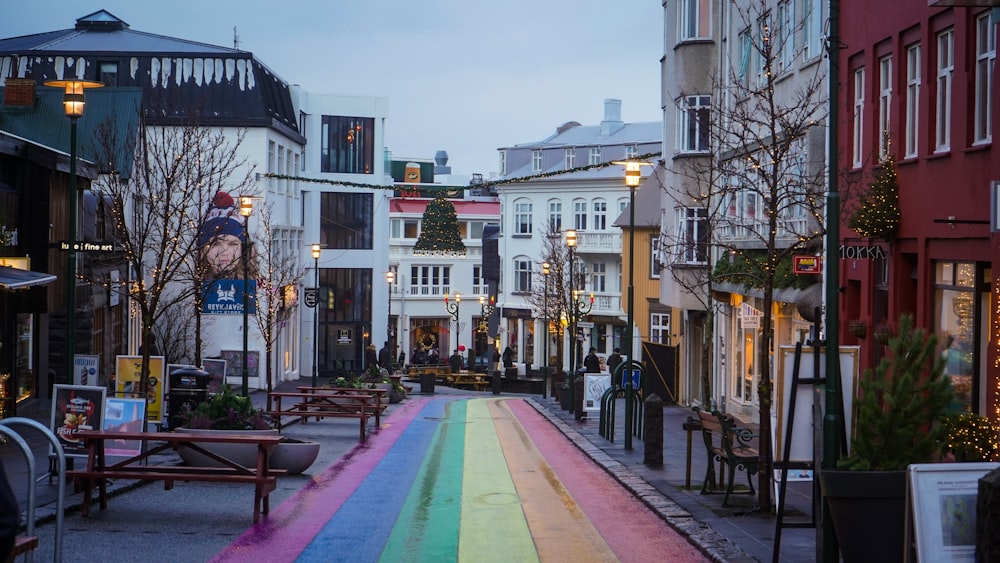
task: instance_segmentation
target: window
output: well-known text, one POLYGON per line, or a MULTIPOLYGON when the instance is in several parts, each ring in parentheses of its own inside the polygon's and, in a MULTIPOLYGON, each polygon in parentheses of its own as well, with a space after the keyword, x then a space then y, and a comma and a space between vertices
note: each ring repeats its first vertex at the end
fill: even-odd
POLYGON ((711 33, 710 24, 710 0, 682 0, 678 3, 680 12, 678 20, 680 29, 678 35, 681 41, 695 39, 702 39, 709 38, 711 33))
POLYGON ((879 101, 878 130, 879 138, 878 142, 880 159, 885 158, 889 149, 890 120, 890 116, 892 92, 892 56, 887 56, 880 59, 879 64, 879 101))
POLYGON ((411 295, 420 296, 441 296, 450 293, 450 266, 427 266, 415 265, 411 267, 411 286, 410 291, 411 295))
POLYGON ((752 42, 749 28, 739 33, 738 44, 740 57, 738 69, 736 74, 738 84, 744 87, 748 87, 749 64, 750 56, 752 49, 752 42))
POLYGON ((633 160, 637 158, 638 154, 638 149, 636 145, 625 146, 625 160, 633 160))
POLYGON ((498 166, 499 174, 504 176, 507 172, 507 153, 504 149, 498 152, 499 159, 498 166))
POLYGON ((682 152, 704 152, 709 150, 709 141, 711 100, 711 96, 689 96, 681 99, 680 108, 678 139, 680 145, 678 149, 682 152))
POLYGON ((775 42, 774 46, 777 60, 781 70, 786 70, 790 68, 794 57, 795 36, 794 11, 794 3, 790 0, 783 0, 777 3, 777 16, 775 33, 774 38, 775 42))
POLYGON ((587 205, 586 201, 579 199, 573 201, 574 213, 574 230, 586 230, 587 224, 587 205))
POLYGON ((419 235, 418 223, 418 219, 392 219, 390 222, 390 237, 392 238, 417 239, 419 235))
POLYGON ((565 151, 565 155, 564 168, 567 170, 572 170, 575 166, 575 149, 571 148, 567 148, 565 151))
MULTIPOLYGON (((287 175, 286 164, 286 152, 283 146, 279 144, 277 147, 277 173, 283 175, 287 175)), ((278 189, 279 193, 285 193, 287 186, 287 180, 278 180, 278 189)))
POLYGON ((821 55, 823 46, 822 39, 823 27, 822 12, 823 0, 805 0, 804 5, 805 12, 803 15, 803 45, 806 58, 814 58, 821 55))
POLYGON ((538 149, 532 151, 532 172, 538 172, 542 170, 542 151, 538 149))
POLYGON ((621 215, 626 209, 628 205, 628 199, 624 198, 620 198, 618 201, 617 210, 618 208, 618 215, 621 215))
POLYGON ((521 256, 514 259, 514 287, 513 291, 519 293, 527 293, 531 291, 532 265, 531 259, 521 256))
POLYGON ((708 243, 707 212, 705 208, 680 208, 678 225, 679 229, 678 238, 680 245, 680 262, 690 264, 706 264, 708 257, 708 243))
POLYGON ((601 147, 591 147, 589 150, 589 156, 588 165, 594 165, 601 163, 601 147))
POLYGON ((484 221, 469 221, 468 224, 468 231, 467 236, 469 239, 476 240, 482 239, 482 234, 484 229, 485 223, 484 221))
POLYGON ((591 291, 598 293, 602 293, 606 291, 606 264, 602 262, 596 262, 592 264, 591 271, 591 291))
POLYGON ((655 279, 660 278, 661 266, 661 246, 659 237, 655 235, 650 237, 650 278, 655 279))
POLYGON ((473 293, 476 295, 486 295, 488 292, 487 284, 483 278, 482 267, 481 265, 473 265, 473 273, 472 277, 473 287, 473 293))
POLYGON ((852 162, 854 167, 857 168, 861 166, 863 162, 863 121, 864 97, 864 69, 861 68, 854 71, 854 91, 852 136, 852 162))
POLYGON ((321 238, 320 242, 326 249, 365 249, 369 250, 373 248, 373 194, 325 192, 321 194, 321 238))
POLYGON ((655 343, 666 344, 670 343, 670 313, 650 313, 650 340, 655 343))
POLYGON ((517 200, 514 204, 515 235, 530 235, 532 232, 532 202, 525 200, 517 200))
POLYGON ((330 116, 323 115, 322 120, 321 147, 321 171, 334 173, 374 174, 374 169, 375 119, 371 118, 330 116))
POLYGON ((758 39, 757 43, 761 48, 757 48, 755 53, 757 77, 757 87, 764 87, 769 83, 772 64, 776 59, 776 52, 772 49, 766 49, 761 47, 770 44, 774 47, 772 42, 774 38, 773 31, 771 24, 771 15, 768 13, 757 20, 757 33, 758 39), (769 61, 764 55, 772 55, 769 61))
POLYGON ((975 82, 975 114, 974 139, 975 143, 989 142, 991 137, 992 78, 996 55, 996 42, 995 27, 991 21, 990 12, 986 12, 976 19, 976 59, 975 82))
POLYGON ((954 55, 953 51, 954 31, 949 29, 937 35, 937 87, 936 91, 937 97, 935 107, 936 116, 935 123, 935 151, 940 152, 950 150, 950 113, 952 86, 952 78, 954 71, 954 55))
POLYGON ((920 73, 920 44, 907 47, 907 86, 905 138, 905 157, 913 157, 917 155, 919 116, 919 91, 921 78, 920 73))
POLYGON ((549 200, 548 207, 549 223, 548 225, 550 233, 557 233, 562 231, 562 205, 561 201, 555 200, 549 200))
POLYGON ((596 199, 593 203, 593 222, 592 229, 601 231, 606 230, 607 206, 607 202, 602 199, 596 199))
POLYGON ((99 71, 99 79, 105 87, 111 87, 118 86, 118 63, 111 61, 103 61, 98 63, 99 71))

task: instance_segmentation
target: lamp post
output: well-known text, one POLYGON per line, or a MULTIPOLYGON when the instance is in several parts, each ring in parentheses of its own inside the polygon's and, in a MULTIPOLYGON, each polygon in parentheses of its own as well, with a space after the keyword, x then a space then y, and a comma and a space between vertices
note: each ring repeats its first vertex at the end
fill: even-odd
MULTIPOLYGON (((630 372, 630 364, 634 359, 633 355, 634 349, 634 267, 635 247, 634 243, 635 235, 635 191, 641 181, 641 166, 646 163, 631 160, 624 163, 625 167, 625 182, 629 189, 630 194, 629 205, 629 276, 627 292, 627 329, 624 342, 627 353, 626 374, 626 379, 631 387, 633 381, 630 372)), ((634 389, 630 389, 625 394, 626 399, 625 412, 626 428, 624 446, 626 450, 632 450, 632 434, 634 411, 634 389)))
MULTIPOLYGON (((495 311, 495 297, 491 295, 488 301, 486 299, 484 295, 480 295, 479 300, 481 307, 481 315, 478 330, 479 337, 482 341, 483 345, 481 348, 485 351, 485 341, 488 331, 488 317, 495 311)), ((470 370, 474 369, 474 366, 470 366, 470 370)))
POLYGON ((248 225, 253 209, 253 198, 242 195, 239 199, 239 212, 243 219, 243 242, 241 248, 241 255, 243 266, 243 331, 242 354, 242 383, 241 396, 248 396, 249 379, 248 364, 248 340, 249 292, 249 277, 250 245, 248 225))
MULTIPOLYGON (((572 292, 573 299, 571 313, 573 322, 574 356, 576 353, 576 345, 580 340, 576 333, 577 327, 581 318, 585 315, 589 314, 592 309, 594 301, 594 293, 589 293, 589 300, 584 297, 582 290, 574 289, 572 292)), ((580 410, 577 400, 582 400, 582 397, 576 397, 575 392, 575 378, 572 383, 570 391, 572 406, 571 412, 574 412, 576 420, 580 420, 583 414, 580 410)))
POLYGON ((311 253, 314 260, 314 290, 316 293, 316 303, 314 309, 313 361, 312 374, 312 387, 318 387, 318 361, 319 355, 318 351, 319 347, 319 329, 318 325, 319 321, 319 308, 320 306, 318 298, 319 286, 319 271, 318 262, 321 252, 321 244, 313 244, 311 247, 311 253))
POLYGON ((574 253, 577 242, 577 234, 575 230, 570 229, 565 231, 565 243, 568 248, 569 256, 569 287, 571 292, 572 302, 570 305, 570 323, 569 340, 570 348, 569 377, 570 411, 572 412, 575 406, 575 379, 577 346, 576 325, 576 301, 574 267, 575 258, 574 253))
POLYGON ((75 346, 75 294, 77 254, 77 242, 76 238, 78 197, 76 185, 77 137, 77 121, 83 115, 85 107, 84 89, 104 87, 100 82, 82 80, 55 80, 44 82, 46 86, 64 88, 63 102, 65 115, 70 119, 70 155, 68 214, 69 218, 68 235, 68 249, 66 281, 67 286, 66 293, 67 312, 66 325, 66 383, 73 383, 75 346))
MULTIPOLYGON (((395 339, 392 335, 391 310, 391 301, 393 284, 395 277, 395 272, 390 270, 385 273, 385 277, 388 285, 387 306, 387 328, 386 339, 389 344, 388 353, 389 351, 389 363, 392 363, 396 357, 394 354, 394 349, 395 339)), ((388 366, 381 366, 387 369, 389 369, 388 366)))
POLYGON ((549 287, 548 285, 551 266, 549 262, 543 262, 542 267, 542 272, 544 276, 543 318, 543 362, 542 366, 543 372, 543 399, 547 399, 548 380, 547 382, 548 368, 547 363, 549 359, 548 354, 549 325, 548 298, 549 287))
POLYGON ((457 351, 458 347, 459 327, 459 313, 461 297, 461 293, 455 293, 453 302, 449 302, 449 294, 445 295, 446 310, 450 313, 452 318, 455 323, 455 350, 457 351))

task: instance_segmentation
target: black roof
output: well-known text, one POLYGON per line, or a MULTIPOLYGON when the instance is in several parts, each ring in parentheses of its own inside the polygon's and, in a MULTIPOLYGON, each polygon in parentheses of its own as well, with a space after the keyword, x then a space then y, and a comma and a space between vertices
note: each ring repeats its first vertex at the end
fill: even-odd
POLYGON ((101 81, 102 65, 117 64, 117 86, 136 86, 142 88, 146 119, 153 124, 188 123, 196 117, 200 125, 272 127, 302 142, 288 84, 253 56, 252 52, 201 43, 132 30, 128 24, 104 9, 78 19, 75 28, 4 39, 0 39, 0 76, 31 77, 39 83, 71 77, 101 81))

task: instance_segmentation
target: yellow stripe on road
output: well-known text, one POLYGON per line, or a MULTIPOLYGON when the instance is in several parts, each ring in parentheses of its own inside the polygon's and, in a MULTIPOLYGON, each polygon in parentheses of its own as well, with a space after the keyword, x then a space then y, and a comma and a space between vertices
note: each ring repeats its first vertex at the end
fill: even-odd
POLYGON ((458 560, 466 562, 504 561, 530 562, 539 559, 513 482, 486 401, 474 398, 467 403, 463 488, 458 560))
POLYGON ((517 491, 521 500, 521 505, 533 537, 538 556, 541 561, 598 561, 617 562, 618 558, 600 535, 546 462, 518 421, 501 400, 491 400, 490 407, 495 427, 517 491))

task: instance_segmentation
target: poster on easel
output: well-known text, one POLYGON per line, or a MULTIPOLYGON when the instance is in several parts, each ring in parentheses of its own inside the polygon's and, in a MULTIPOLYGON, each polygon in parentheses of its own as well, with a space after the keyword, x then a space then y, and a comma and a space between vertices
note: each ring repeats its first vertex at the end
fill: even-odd
POLYGON ((226 359, 203 359, 203 369, 209 373, 208 384, 208 393, 212 395, 222 392, 222 387, 225 382, 227 363, 226 359))
POLYGON ((107 388, 95 386, 83 386, 55 384, 53 390, 50 424, 50 429, 60 442, 66 455, 79 456, 87 456, 87 449, 76 435, 81 430, 102 429, 103 409, 107 388))
POLYGON ((601 408, 601 399, 603 395, 611 386, 611 375, 606 373, 604 374, 586 374, 584 377, 584 396, 583 401, 584 411, 590 413, 599 413, 601 408))
MULTIPOLYGON (((146 406, 146 400, 139 398, 122 398, 115 397, 105 399, 105 413, 103 430, 113 432, 139 432, 144 430, 144 418, 146 406)), ((105 456, 119 456, 132 457, 142 454, 142 444, 140 440, 110 439, 105 441, 105 456)))
MULTIPOLYGON (((149 367, 149 383, 146 394, 148 422, 159 424, 163 422, 164 387, 163 383, 164 377, 165 362, 163 356, 151 356, 149 367)), ((140 393, 141 370, 142 356, 116 356, 116 371, 115 386, 116 396, 126 398, 143 398, 140 393)))
POLYGON ((99 384, 98 373, 100 362, 100 355, 85 355, 75 354, 74 359, 73 375, 74 377, 73 385, 94 386, 99 384))
MULTIPOLYGON (((805 385, 801 385, 799 389, 793 389, 793 378, 795 346, 781 346, 779 350, 779 366, 775 382, 777 394, 774 413, 775 421, 772 425, 773 432, 774 461, 783 461, 785 439, 791 439, 791 446, 788 462, 812 462, 814 457, 814 443, 813 408, 815 401, 813 392, 806 392, 805 385), (794 420, 792 436, 786 436, 790 416, 794 420), (794 414, 789 412, 793 391, 796 395, 794 414)), ((841 346, 840 351, 841 388, 844 405, 844 426, 849 444, 853 426, 853 403, 859 375, 859 364, 860 346, 841 346)), ((799 380, 814 378, 814 350, 803 346, 799 366, 799 380)), ((818 377, 824 378, 826 374, 825 349, 821 349, 818 377)), ((780 479, 779 470, 775 470, 775 480, 780 479)), ((807 475, 795 475, 800 480, 807 475)))
MULTIPOLYGON (((910 465, 907 472, 906 507, 906 545, 915 545, 917 562, 950 563, 973 563, 975 559, 976 525, 976 510, 979 479, 1000 466, 998 462, 978 462, 974 463, 938 463, 910 465)), ((906 561, 912 561, 910 550, 906 550, 906 561)))

